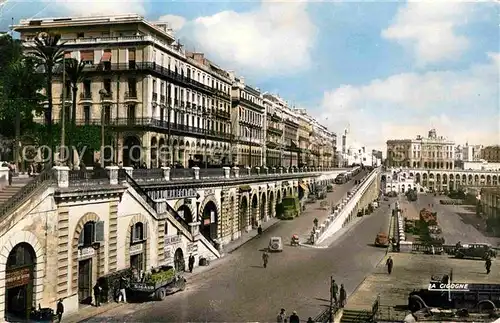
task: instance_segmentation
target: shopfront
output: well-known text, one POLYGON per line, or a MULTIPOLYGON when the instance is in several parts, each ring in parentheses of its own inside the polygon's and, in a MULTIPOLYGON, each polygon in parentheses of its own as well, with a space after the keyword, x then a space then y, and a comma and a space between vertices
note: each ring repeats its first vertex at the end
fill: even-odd
POLYGON ((7 260, 5 276, 5 313, 7 317, 12 318, 29 319, 30 313, 33 305, 34 295, 34 275, 36 263, 36 256, 33 248, 30 244, 22 242, 16 245, 10 253, 7 260))

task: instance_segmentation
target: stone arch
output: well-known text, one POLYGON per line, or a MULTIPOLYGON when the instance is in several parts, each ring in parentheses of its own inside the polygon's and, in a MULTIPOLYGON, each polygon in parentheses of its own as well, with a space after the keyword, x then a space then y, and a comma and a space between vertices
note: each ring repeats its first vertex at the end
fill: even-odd
MULTIPOLYGON (((70 288, 74 294, 78 293, 78 251, 79 239, 80 235, 83 230, 84 226, 87 222, 95 222, 99 221, 99 216, 94 213, 90 212, 83 215, 80 219, 75 227, 72 241, 71 245, 72 257, 71 284, 70 288)), ((98 272, 98 276, 102 276, 104 273, 104 261, 101 265, 101 259, 104 259, 104 247, 100 247, 96 258, 97 262, 98 272)))
POLYGON ((248 199, 247 195, 240 195, 240 200, 238 214, 239 224, 238 222, 239 231, 241 231, 245 230, 249 223, 249 213, 248 215, 249 207, 248 199))
MULTIPOLYGON (((11 251, 18 245, 22 243, 25 243, 31 246, 35 254, 35 261, 36 261, 33 281, 34 297, 35 297, 34 301, 37 305, 42 301, 43 297, 45 269, 45 251, 38 239, 32 232, 26 231, 19 232, 13 232, 9 237, 0 252, 0 290, 5 290, 5 277, 7 260, 11 251)), ((5 295, 0 296, 0 313, 5 313, 5 295)))
POLYGON ((282 195, 282 191, 281 189, 277 189, 276 192, 276 204, 282 203, 281 202, 282 195))
POLYGON ((185 212, 183 218, 183 219, 187 221, 188 223, 193 222, 194 222, 194 217, 196 216, 195 209, 194 209, 192 204, 186 204, 184 200, 185 199, 180 199, 175 203, 174 208, 176 212, 177 210, 177 212, 185 208, 188 210, 190 214, 188 216, 185 212))
POLYGON ((175 250, 174 255, 174 268, 179 272, 184 272, 185 270, 185 256, 182 247, 179 247, 175 250))
POLYGON ((137 214, 132 217, 127 227, 127 231, 125 241, 125 260, 129 262, 130 256, 130 251, 131 231, 131 227, 138 223, 143 223, 146 227, 147 233, 146 240, 144 248, 145 248, 145 256, 144 258, 145 266, 144 266, 147 270, 150 266, 150 258, 151 254, 150 249, 151 234, 150 233, 152 229, 147 217, 142 214, 137 214))
POLYGON ((210 203, 208 202, 213 202, 216 207, 217 216, 218 215, 220 215, 220 205, 217 200, 215 196, 216 195, 209 195, 205 197, 200 205, 198 210, 198 214, 200 214, 200 216, 205 208, 206 204, 210 203))
POLYGON ((260 220, 262 221, 266 218, 268 210, 267 209, 267 201, 266 192, 262 192, 260 198, 260 220))
POLYGON ((200 232, 206 237, 212 239, 217 239, 219 235, 218 228, 219 220, 219 216, 220 216, 218 207, 216 204, 215 200, 208 200, 204 205, 204 209, 201 209, 200 216, 201 214, 200 232), (214 216, 212 223, 212 211, 214 216))
POLYGON ((139 163, 142 159, 142 151, 141 140, 138 136, 134 135, 127 135, 123 140, 123 151, 122 149, 123 166, 133 166, 134 163, 139 163))
POLYGON ((268 192, 268 209, 269 217, 275 217, 275 204, 276 204, 274 200, 274 193, 272 190, 268 192))
POLYGON ((258 223, 259 211, 259 201, 258 194, 252 194, 252 196, 250 200, 251 212, 251 222, 252 226, 254 226, 258 223))

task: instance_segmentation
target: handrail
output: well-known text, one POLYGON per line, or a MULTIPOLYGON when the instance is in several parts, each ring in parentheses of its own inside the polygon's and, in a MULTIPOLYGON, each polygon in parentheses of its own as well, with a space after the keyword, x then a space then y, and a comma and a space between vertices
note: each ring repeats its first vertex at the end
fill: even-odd
POLYGON ((18 191, 4 203, 0 207, 0 217, 3 217, 28 200, 29 197, 33 195, 33 193, 51 183, 55 181, 55 173, 53 169, 49 166, 44 170, 37 176, 30 181, 18 191))
MULTIPOLYGON (((134 189, 146 202, 149 205, 158 213, 158 203, 154 201, 140 185, 127 173, 125 169, 119 169, 119 179, 125 179, 134 189)), ((190 227, 188 223, 181 217, 176 210, 165 201, 166 208, 183 227, 190 231, 190 227)))

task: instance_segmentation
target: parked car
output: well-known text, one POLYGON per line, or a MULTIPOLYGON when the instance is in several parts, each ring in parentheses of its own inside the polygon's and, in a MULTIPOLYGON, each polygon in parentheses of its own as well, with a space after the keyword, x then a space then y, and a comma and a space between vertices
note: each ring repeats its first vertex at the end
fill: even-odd
POLYGON ((283 245, 282 238, 280 237, 271 237, 269 241, 269 248, 268 246, 269 251, 276 252, 282 252, 283 250, 283 245))
POLYGON ((389 245, 389 241, 387 233, 381 232, 377 234, 374 245, 377 247, 382 247, 387 248, 389 245))
POLYGON ((458 258, 476 258, 485 259, 488 257, 496 257, 496 251, 492 248, 490 244, 484 243, 476 243, 472 244, 466 244, 462 245, 456 250, 455 257, 458 258))

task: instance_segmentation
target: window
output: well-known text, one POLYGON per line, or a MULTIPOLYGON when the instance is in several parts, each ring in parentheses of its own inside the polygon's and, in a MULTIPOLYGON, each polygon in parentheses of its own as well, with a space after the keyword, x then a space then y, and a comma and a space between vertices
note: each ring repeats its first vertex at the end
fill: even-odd
POLYGON ((100 243, 104 241, 104 222, 100 221, 94 222, 91 221, 86 223, 80 233, 78 247, 89 247, 96 243, 100 243))
POLYGON ((111 79, 104 79, 103 84, 104 88, 108 94, 111 93, 111 79))
POLYGON ((145 265, 143 255, 143 253, 139 253, 141 254, 133 255, 130 258, 130 267, 136 269, 140 271, 145 270, 145 265))
POLYGON ((84 122, 87 126, 90 122, 91 116, 90 106, 85 106, 83 107, 84 113, 83 111, 84 118, 84 122))
POLYGON ((131 227, 131 244, 135 243, 142 242, 147 239, 146 230, 146 226, 142 222, 138 222, 131 227))
POLYGON ((91 93, 91 80, 87 79, 83 81, 83 93, 85 97, 85 98, 90 97, 91 93))
MULTIPOLYGON (((135 78, 129 78, 128 81, 128 87, 129 95, 133 97, 135 97, 137 92, 136 89, 136 83, 137 83, 135 78)), ((156 90, 156 87, 155 88, 156 90)))
POLYGON ((105 124, 109 124, 110 123, 111 115, 111 109, 110 105, 105 105, 104 108, 104 122, 105 124))

